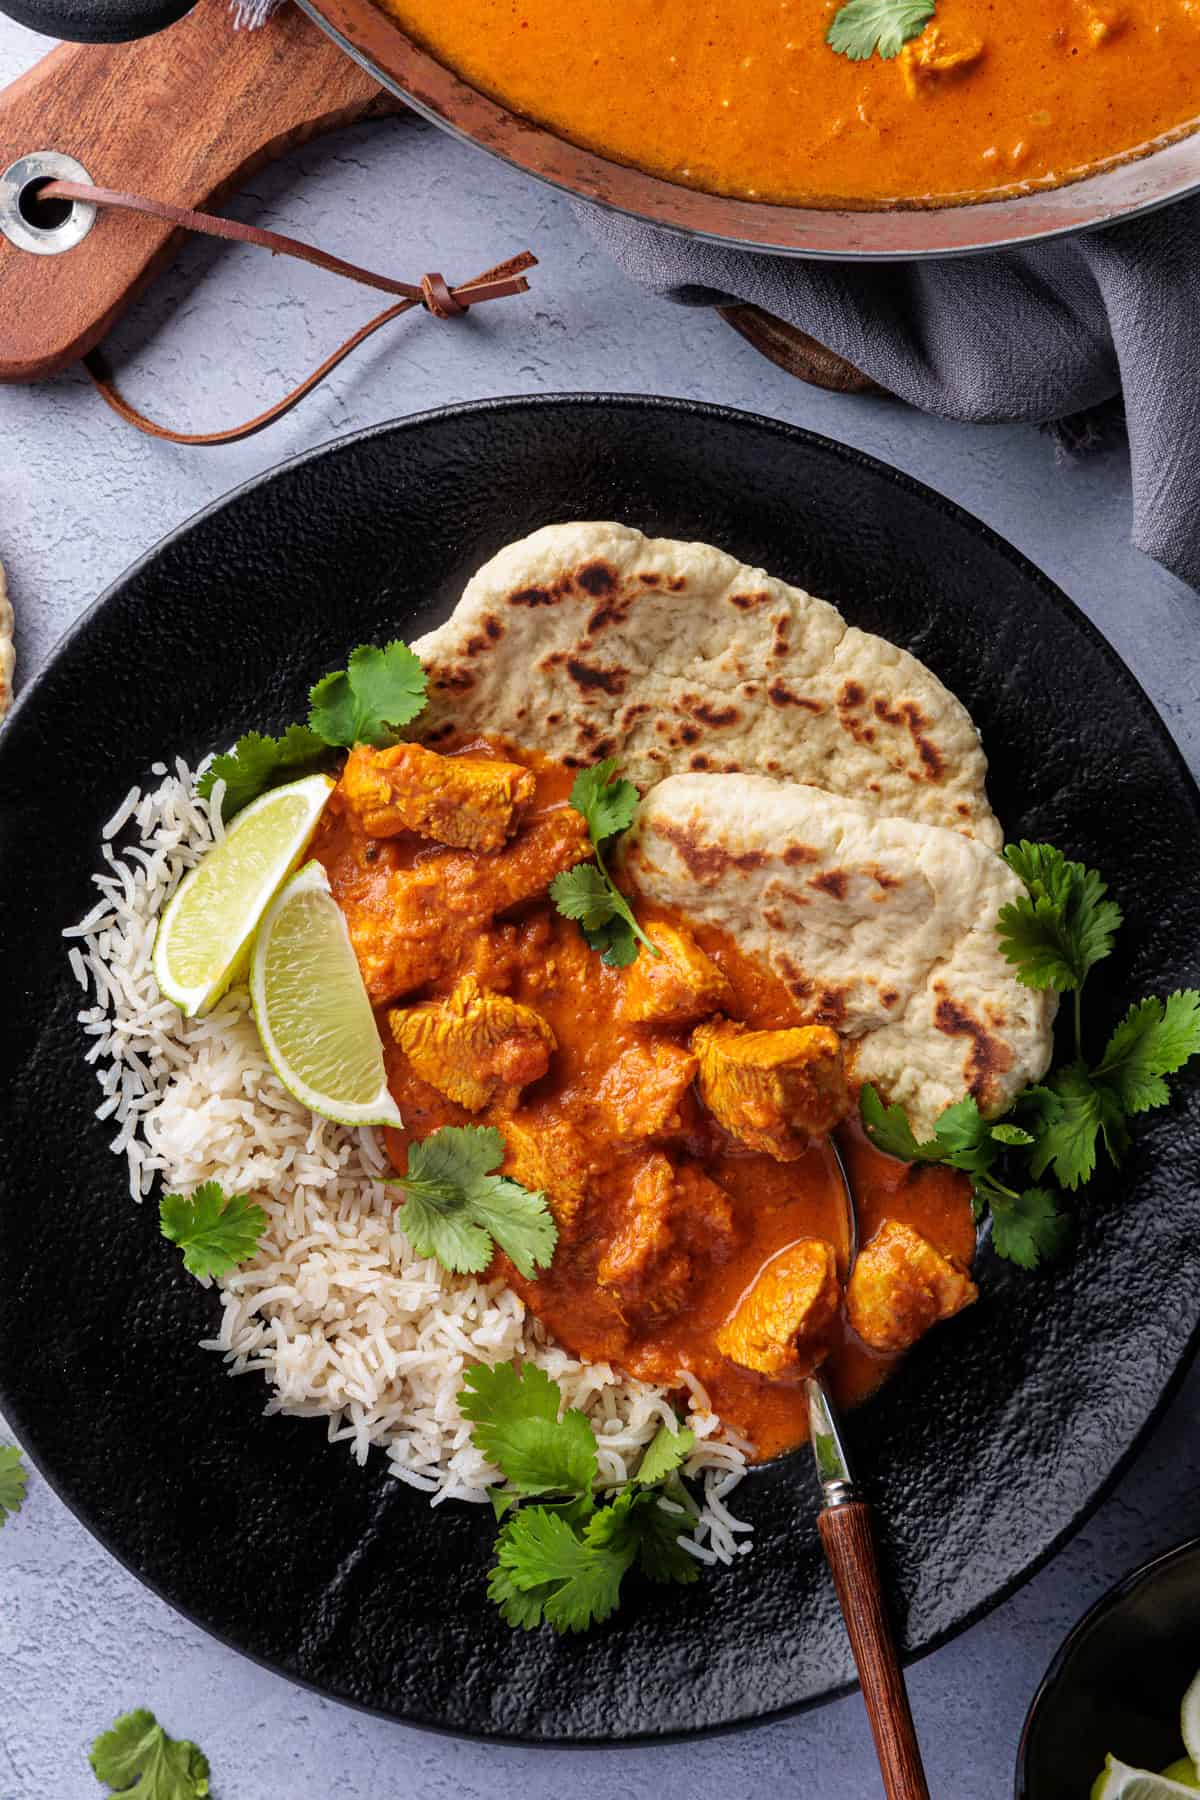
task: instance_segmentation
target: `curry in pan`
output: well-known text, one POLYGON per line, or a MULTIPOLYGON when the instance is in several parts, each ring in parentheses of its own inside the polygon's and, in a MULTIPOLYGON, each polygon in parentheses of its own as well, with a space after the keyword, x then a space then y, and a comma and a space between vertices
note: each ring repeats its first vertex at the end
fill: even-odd
POLYGON ((1200 11, 1193 0, 1026 0, 1004 7, 982 0, 832 0, 810 9, 789 0, 712 0, 700 9, 677 0, 384 0, 410 35, 482 92, 578 144, 666 178, 720 194, 807 205, 880 206, 946 204, 1063 183, 1191 127, 1200 113, 1194 69, 1200 46, 1200 11))

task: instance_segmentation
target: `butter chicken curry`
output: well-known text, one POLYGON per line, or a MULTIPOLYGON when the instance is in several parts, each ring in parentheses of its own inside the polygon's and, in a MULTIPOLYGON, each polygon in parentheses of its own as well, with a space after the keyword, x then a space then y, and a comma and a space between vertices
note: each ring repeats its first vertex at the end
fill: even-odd
MULTIPOLYGON (((433 54, 495 100, 591 150, 686 185, 749 198, 816 205, 946 204, 1067 181, 1194 125, 1200 112, 1194 70, 1200 47, 1200 7, 1195 0, 1023 0, 1003 8, 993 0, 938 0, 910 40, 884 61, 860 25, 841 54, 825 40, 839 0, 808 8, 789 0, 710 0, 701 8, 671 0, 385 0, 402 25, 433 54)), ((887 0, 871 16, 887 15, 887 0)))
POLYGON ((848 1403, 871 1391, 923 1331, 971 1302, 974 1235, 966 1178, 944 1168, 907 1166, 877 1153, 848 1119, 855 1109, 848 1049, 827 1025, 800 1024, 787 989, 720 932, 639 903, 639 917, 659 953, 610 968, 546 898, 550 880, 592 853, 584 820, 568 801, 574 770, 496 742, 474 741, 445 756, 412 744, 352 751, 313 845, 343 911, 386 1047, 389 1083, 406 1125, 387 1134, 393 1162, 403 1171, 409 1145, 445 1125, 494 1124, 508 1145, 504 1172, 547 1197, 559 1234, 551 1267, 526 1280, 499 1251, 492 1266, 569 1352, 679 1391, 691 1372, 726 1425, 749 1441, 760 1459, 797 1444, 807 1432, 802 1376, 826 1359, 838 1397, 848 1403), (837 1128, 857 1199, 862 1249, 847 1286, 845 1209, 829 1133, 837 1128))

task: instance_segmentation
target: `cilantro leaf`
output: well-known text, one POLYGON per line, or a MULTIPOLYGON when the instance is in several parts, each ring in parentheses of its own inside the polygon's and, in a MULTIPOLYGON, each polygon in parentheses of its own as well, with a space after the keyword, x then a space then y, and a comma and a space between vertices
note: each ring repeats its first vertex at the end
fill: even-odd
POLYGON ((499 1567, 531 1610, 535 1604, 543 1620, 561 1632, 579 1632, 610 1617, 618 1605, 621 1580, 637 1553, 636 1543, 598 1545, 582 1540, 559 1513, 546 1506, 528 1506, 515 1513, 506 1524, 496 1545, 499 1567))
POLYGON ((594 860, 558 874, 550 885, 550 894, 561 914, 579 922, 589 947, 601 954, 606 966, 625 967, 636 959, 641 944, 657 957, 662 953, 641 930, 630 904, 611 879, 604 861, 603 844, 630 826, 636 811, 639 793, 631 781, 615 777, 616 761, 608 758, 576 776, 569 802, 587 820, 594 860))
POLYGON ((834 51, 856 61, 866 60, 876 51, 883 60, 896 57, 906 41, 920 34, 935 11, 934 0, 849 0, 835 14, 826 33, 826 41, 834 51))
POLYGON ((637 1484, 646 1486, 659 1484, 675 1471, 681 1468, 695 1445, 695 1434, 690 1428, 682 1427, 674 1431, 664 1423, 644 1453, 635 1478, 637 1484))
POLYGON ((995 1142, 1007 1147, 1027 1147, 1034 1144, 1035 1138, 1031 1133, 1011 1123, 1000 1123, 990 1127, 990 1136, 995 1142))
POLYGON ((259 795, 277 786, 328 767, 334 754, 331 748, 304 725, 290 725, 279 739, 251 731, 238 738, 234 751, 216 756, 197 781, 196 791, 203 798, 209 798, 217 781, 222 779, 226 784, 222 807, 222 819, 227 822, 259 795))
POLYGON ((506 1623, 515 1628, 529 1630, 537 1628, 543 1621, 545 1603, 556 1591, 555 1583, 551 1582, 536 1585, 524 1591, 517 1586, 509 1569, 497 1562, 490 1570, 488 1576, 488 1596, 499 1608, 506 1623))
POLYGON ((570 795, 570 805, 584 816, 594 844, 601 845, 607 839, 625 830, 632 824, 639 800, 638 789, 629 779, 616 777, 616 759, 606 759, 579 773, 575 780, 570 795))
POLYGON ((1073 1189, 1090 1179, 1096 1167, 1097 1141, 1103 1125, 1108 1125, 1114 1142, 1119 1143, 1119 1110, 1110 1096, 1094 1084, 1085 1064, 1076 1062, 1055 1073, 1050 1079, 1050 1086, 1060 1102, 1059 1113, 1040 1135, 1031 1156, 1031 1171, 1037 1179, 1052 1165, 1055 1178, 1062 1187, 1073 1189))
POLYGON ((641 1490, 629 1483, 618 1492, 610 1504, 594 1512, 583 1532, 585 1543, 626 1561, 627 1568, 635 1559, 643 1572, 656 1582, 692 1583, 699 1578, 697 1562, 679 1543, 680 1536, 690 1530, 693 1522, 686 1513, 672 1512, 660 1506, 658 1492, 641 1490))
POLYGON ((88 1758, 97 1779, 128 1800, 205 1800, 210 1793, 208 1760, 191 1741, 171 1739, 147 1709, 139 1709, 118 1717, 112 1728, 95 1740, 88 1758))
POLYGON ((1064 1249, 1070 1234, 1069 1216, 1059 1210, 1053 1194, 1045 1188, 1034 1187, 1021 1194, 1009 1196, 996 1194, 991 1197, 993 1245, 999 1255, 1028 1270, 1055 1259, 1064 1249))
POLYGON ((693 1529, 699 1512, 678 1471, 696 1443, 692 1430, 662 1425, 645 1452, 637 1475, 599 1505, 595 1497, 598 1462, 595 1436, 585 1414, 570 1408, 559 1417, 561 1395, 558 1385, 533 1363, 523 1365, 475 1366, 467 1372, 459 1398, 460 1413, 471 1422, 473 1442, 506 1475, 506 1487, 492 1492, 493 1510, 502 1527, 496 1542, 497 1562, 488 1575, 489 1595, 510 1625, 529 1630, 544 1622, 559 1631, 579 1631, 609 1616, 618 1603, 621 1578, 636 1563, 652 1581, 687 1583, 698 1579, 698 1565, 679 1540, 693 1529), (529 1504, 541 1497, 565 1497, 560 1504, 529 1504))
POLYGON ((559 1418, 561 1396, 557 1384, 539 1367, 527 1362, 519 1372, 512 1364, 478 1365, 467 1371, 459 1398, 460 1413, 472 1424, 472 1437, 479 1450, 500 1470, 511 1487, 527 1493, 564 1492, 589 1495, 597 1475, 596 1439, 584 1413, 570 1408, 559 1418))
POLYGON ((190 1197, 180 1194, 163 1194, 160 1204, 160 1228, 163 1236, 181 1248, 186 1271, 201 1280, 211 1276, 220 1279, 252 1255, 269 1221, 263 1208, 243 1194, 225 1195, 217 1181, 204 1182, 190 1197))
POLYGON ((997 926, 1003 956, 1014 966, 1018 979, 1030 989, 1080 990, 1090 968, 1110 954, 1115 934, 1123 920, 1117 903, 1106 898, 1107 886, 1098 873, 1066 858, 1056 847, 1023 842, 1005 847, 1005 860, 1030 889, 1029 895, 1001 908, 997 926))
POLYGON ((427 677, 419 659, 401 640, 394 640, 382 648, 361 644, 351 653, 346 670, 331 672, 315 684, 310 693, 309 727, 328 744, 350 747, 357 743, 385 748, 399 741, 401 729, 419 714, 425 705, 427 677))
POLYGON ((943 1161, 944 1149, 935 1139, 920 1143, 916 1140, 904 1108, 898 1104, 885 1106, 876 1089, 870 1084, 864 1084, 860 1097, 860 1116, 868 1138, 879 1150, 905 1161, 943 1161))
POLYGON ((18 1513, 25 1499, 27 1484, 27 1474, 19 1448, 12 1446, 0 1446, 0 1526, 18 1513))
POLYGON ((583 929, 585 938, 590 948, 600 954, 602 962, 608 967, 624 967, 636 960, 639 952, 638 939, 635 928, 628 918, 616 915, 603 926, 595 930, 583 929))
POLYGON ((1165 1001, 1151 997, 1134 1004, 1112 1034, 1095 1077, 1114 1093, 1126 1114, 1135 1114, 1168 1104, 1170 1096, 1164 1076, 1177 1072, 1192 1057, 1200 1053, 1200 993, 1193 989, 1174 992, 1165 1001))
POLYGON ((943 1160, 952 1166, 974 1175, 981 1175, 991 1166, 997 1154, 994 1132, 982 1116, 974 1098, 968 1098, 945 1109, 935 1123, 935 1141, 944 1151, 943 1160))
POLYGON ((584 862, 559 873, 550 884, 549 892, 559 912, 581 924, 586 934, 597 933, 616 916, 615 889, 607 877, 595 863, 584 862))
POLYGON ((657 1583, 691 1584, 699 1579, 699 1569, 696 1559, 680 1544, 680 1539, 690 1531, 694 1522, 686 1513, 670 1512, 660 1504, 657 1497, 646 1496, 647 1504, 643 1504, 637 1516, 639 1529, 638 1550, 638 1566, 644 1574, 657 1583))
POLYGON ((533 1278, 538 1267, 549 1267, 557 1241, 557 1229, 543 1193, 530 1191, 512 1180, 492 1173, 504 1159, 505 1143, 496 1127, 448 1126, 409 1146, 406 1174, 394 1179, 405 1191, 404 1230, 416 1255, 435 1258, 451 1272, 480 1273, 487 1267, 498 1244, 525 1278, 533 1278))

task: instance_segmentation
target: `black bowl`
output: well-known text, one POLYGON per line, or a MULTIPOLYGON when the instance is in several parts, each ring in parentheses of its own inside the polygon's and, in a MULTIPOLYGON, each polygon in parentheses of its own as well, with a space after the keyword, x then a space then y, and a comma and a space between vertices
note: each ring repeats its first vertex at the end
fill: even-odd
POLYGON ((1135 1569, 1102 1597, 1073 1629, 1054 1658, 1032 1702, 1019 1745, 1014 1800, 1085 1800, 1108 1751, 1132 1766, 1160 1770, 1183 1754, 1178 1717, 1179 1702, 1200 1665, 1200 1538, 1195 1538, 1135 1569))

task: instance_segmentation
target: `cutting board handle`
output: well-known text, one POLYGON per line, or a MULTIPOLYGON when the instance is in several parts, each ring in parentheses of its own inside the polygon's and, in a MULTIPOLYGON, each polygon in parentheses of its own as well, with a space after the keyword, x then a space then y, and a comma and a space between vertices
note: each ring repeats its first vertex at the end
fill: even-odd
MULTIPOLYGON (((212 209, 261 165, 320 132, 402 108, 294 6, 285 6, 259 30, 233 30, 226 0, 201 0, 187 16, 142 44, 61 45, 0 94, 0 172, 37 153, 54 152, 78 162, 90 182, 196 210, 212 209)), ((182 236, 170 222, 101 208, 88 232, 60 254, 33 254, 0 237, 0 382, 32 381, 53 374, 86 354, 177 248, 182 236)), ((366 261, 378 247, 362 245, 366 261)))
POLYGON ((174 23, 192 8, 195 0, 3 0, 0 10, 27 28, 54 38, 84 43, 113 43, 129 41, 151 35, 174 23))

